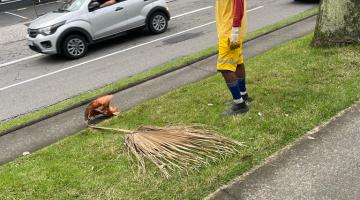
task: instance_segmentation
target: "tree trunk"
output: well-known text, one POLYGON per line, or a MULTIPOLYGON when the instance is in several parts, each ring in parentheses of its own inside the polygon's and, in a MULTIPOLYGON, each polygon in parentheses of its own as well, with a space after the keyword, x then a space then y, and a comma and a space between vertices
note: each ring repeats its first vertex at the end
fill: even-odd
POLYGON ((314 36, 313 45, 318 47, 321 46, 330 46, 340 44, 351 44, 355 43, 360 44, 360 0, 321 0, 320 11, 318 18, 314 36))

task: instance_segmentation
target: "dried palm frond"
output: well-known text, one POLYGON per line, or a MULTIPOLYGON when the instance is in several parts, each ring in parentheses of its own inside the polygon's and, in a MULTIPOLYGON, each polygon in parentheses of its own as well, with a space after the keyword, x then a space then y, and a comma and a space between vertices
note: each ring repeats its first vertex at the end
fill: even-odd
POLYGON ((216 161, 238 151, 238 147, 243 146, 242 143, 222 137, 218 136, 211 131, 204 129, 200 129, 192 127, 171 127, 167 128, 153 127, 142 127, 134 131, 131 131, 122 129, 102 127, 91 126, 92 128, 115 131, 121 132, 127 134, 125 140, 125 144, 127 148, 134 156, 138 162, 140 172, 145 172, 145 161, 146 159, 155 164, 167 179, 170 175, 170 171, 187 170, 199 167, 213 161, 216 161))

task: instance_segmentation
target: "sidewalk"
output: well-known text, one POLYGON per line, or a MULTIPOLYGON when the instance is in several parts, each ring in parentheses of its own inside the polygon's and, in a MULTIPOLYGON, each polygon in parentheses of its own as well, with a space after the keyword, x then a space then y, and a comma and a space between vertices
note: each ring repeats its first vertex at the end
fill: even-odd
MULTIPOLYGON (((67 136, 86 128, 83 118, 84 106, 72 110, 68 111, 48 119, 0 137, 0 164, 10 161, 21 155, 27 151, 32 152, 49 145, 67 136)), ((118 106, 124 111, 129 109, 149 99, 154 98, 174 89, 193 82, 203 79, 212 75, 216 74, 215 68, 216 56, 214 56, 194 64, 182 69, 144 83, 126 90, 119 92, 114 95, 113 104, 118 106)), ((256 39, 245 44, 245 57, 249 58, 268 50, 280 44, 298 37, 300 37, 313 31, 315 25, 316 17, 313 17, 298 23, 271 33, 256 39)))
POLYGON ((229 185, 222 188, 207 198, 209 200, 221 199, 222 200, 245 199, 254 199, 258 200, 263 199, 322 199, 327 200, 356 199, 360 198, 360 127, 360 104, 357 105, 336 117, 328 124, 319 129, 314 129, 316 133, 306 135, 294 145, 287 148, 277 155, 271 158, 262 166, 247 175, 242 176, 229 185))

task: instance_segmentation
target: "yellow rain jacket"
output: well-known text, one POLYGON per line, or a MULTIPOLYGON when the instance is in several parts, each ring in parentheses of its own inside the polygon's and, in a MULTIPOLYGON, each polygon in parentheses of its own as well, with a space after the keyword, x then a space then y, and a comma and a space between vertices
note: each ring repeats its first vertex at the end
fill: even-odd
POLYGON ((243 51, 242 44, 246 34, 247 25, 246 8, 246 0, 243 0, 243 16, 241 22, 239 34, 239 42, 241 45, 241 47, 231 51, 229 44, 230 44, 229 37, 230 37, 234 22, 234 9, 235 5, 234 0, 216 0, 216 22, 219 42, 218 44, 219 52, 217 66, 217 70, 223 70, 236 71, 237 65, 239 64, 243 64, 244 61, 243 56, 243 51))

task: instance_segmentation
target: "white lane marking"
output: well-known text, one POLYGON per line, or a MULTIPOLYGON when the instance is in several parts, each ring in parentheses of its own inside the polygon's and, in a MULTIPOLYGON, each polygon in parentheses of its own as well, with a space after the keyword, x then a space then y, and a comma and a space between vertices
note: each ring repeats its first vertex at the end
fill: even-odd
MULTIPOLYGON (((61 1, 51 1, 53 2, 42 3, 35 6, 41 6, 51 4, 57 3, 61 3, 61 1)), ((64 2, 65 2, 65 1, 64 0, 64 2)))
POLYGON ((251 12, 262 8, 265 6, 260 6, 247 10, 247 12, 251 12))
MULTIPOLYGON (((11 61, 6 63, 0 64, 0 68, 6 67, 6 66, 18 63, 19 62, 34 58, 41 56, 43 54, 37 54, 27 57, 22 58, 17 60, 11 61)), ((172 17, 172 19, 181 17, 191 14, 202 11, 203 10, 205 10, 213 7, 214 6, 209 6, 207 7, 201 8, 196 10, 181 14, 180 14, 176 16, 172 17)), ((29 23, 31 23, 30 21, 29 23)))
POLYGON ((14 84, 0 88, 0 92, 13 87, 27 83, 33 81, 49 76, 56 74, 60 72, 75 68, 89 63, 103 59, 114 55, 128 51, 137 48, 150 44, 163 40, 191 31, 210 25, 215 23, 215 21, 213 21, 199 26, 188 29, 177 33, 160 38, 144 43, 130 47, 129 48, 114 52, 100 57, 83 62, 75 65, 71 66, 58 70, 45 74, 14 84))
POLYGON ((24 19, 28 19, 28 18, 14 13, 8 12, 4 12, 4 13, 18 17, 24 19))
POLYGON ((28 9, 26 8, 21 8, 17 9, 17 11, 20 11, 28 9))
MULTIPOLYGON (((45 74, 20 82, 0 88, 0 92, 5 90, 11 88, 33 81, 46 77, 65 71, 71 69, 90 63, 96 61, 124 52, 147 45, 163 40, 180 35, 184 33, 188 32, 205 27, 206 26, 211 25, 216 23, 216 21, 212 21, 205 24, 188 29, 180 32, 176 33, 163 37, 144 43, 133 46, 126 49, 120 50, 103 56, 86 61, 75 65, 71 66, 58 70, 45 74)), ((262 7, 258 7, 247 11, 247 12, 251 12, 255 10, 259 9, 262 7)))
MULTIPOLYGON (((22 0, 16 0, 12 1, 7 1, 0 3, 0 5, 10 4, 11 3, 15 3, 20 1, 24 1, 22 0)), ((37 4, 37 6, 41 5, 45 5, 55 3, 59 3, 62 1, 56 1, 52 2, 49 2, 45 3, 37 4)))
MULTIPOLYGON (((172 17, 171 19, 175 19, 181 17, 191 14, 199 12, 205 10, 215 7, 213 6, 209 6, 195 10, 185 13, 177 15, 172 17)), ((247 10, 247 12, 251 12, 262 8, 265 6, 260 6, 253 8, 249 10, 247 10)))
POLYGON ((0 4, 1 5, 10 4, 8 3, 13 3, 18 2, 23 0, 15 0, 13 1, 9 1, 1 3, 0 4))
POLYGON ((31 56, 26 57, 16 60, 5 63, 4 64, 0 64, 0 68, 5 67, 5 66, 15 64, 19 62, 27 60, 38 57, 44 55, 42 54, 38 54, 40 53, 36 54, 35 54, 31 56))
POLYGON ((212 8, 213 8, 213 6, 209 6, 207 7, 206 7, 195 10, 181 14, 171 17, 171 19, 175 19, 181 17, 191 14, 205 10, 212 8))

